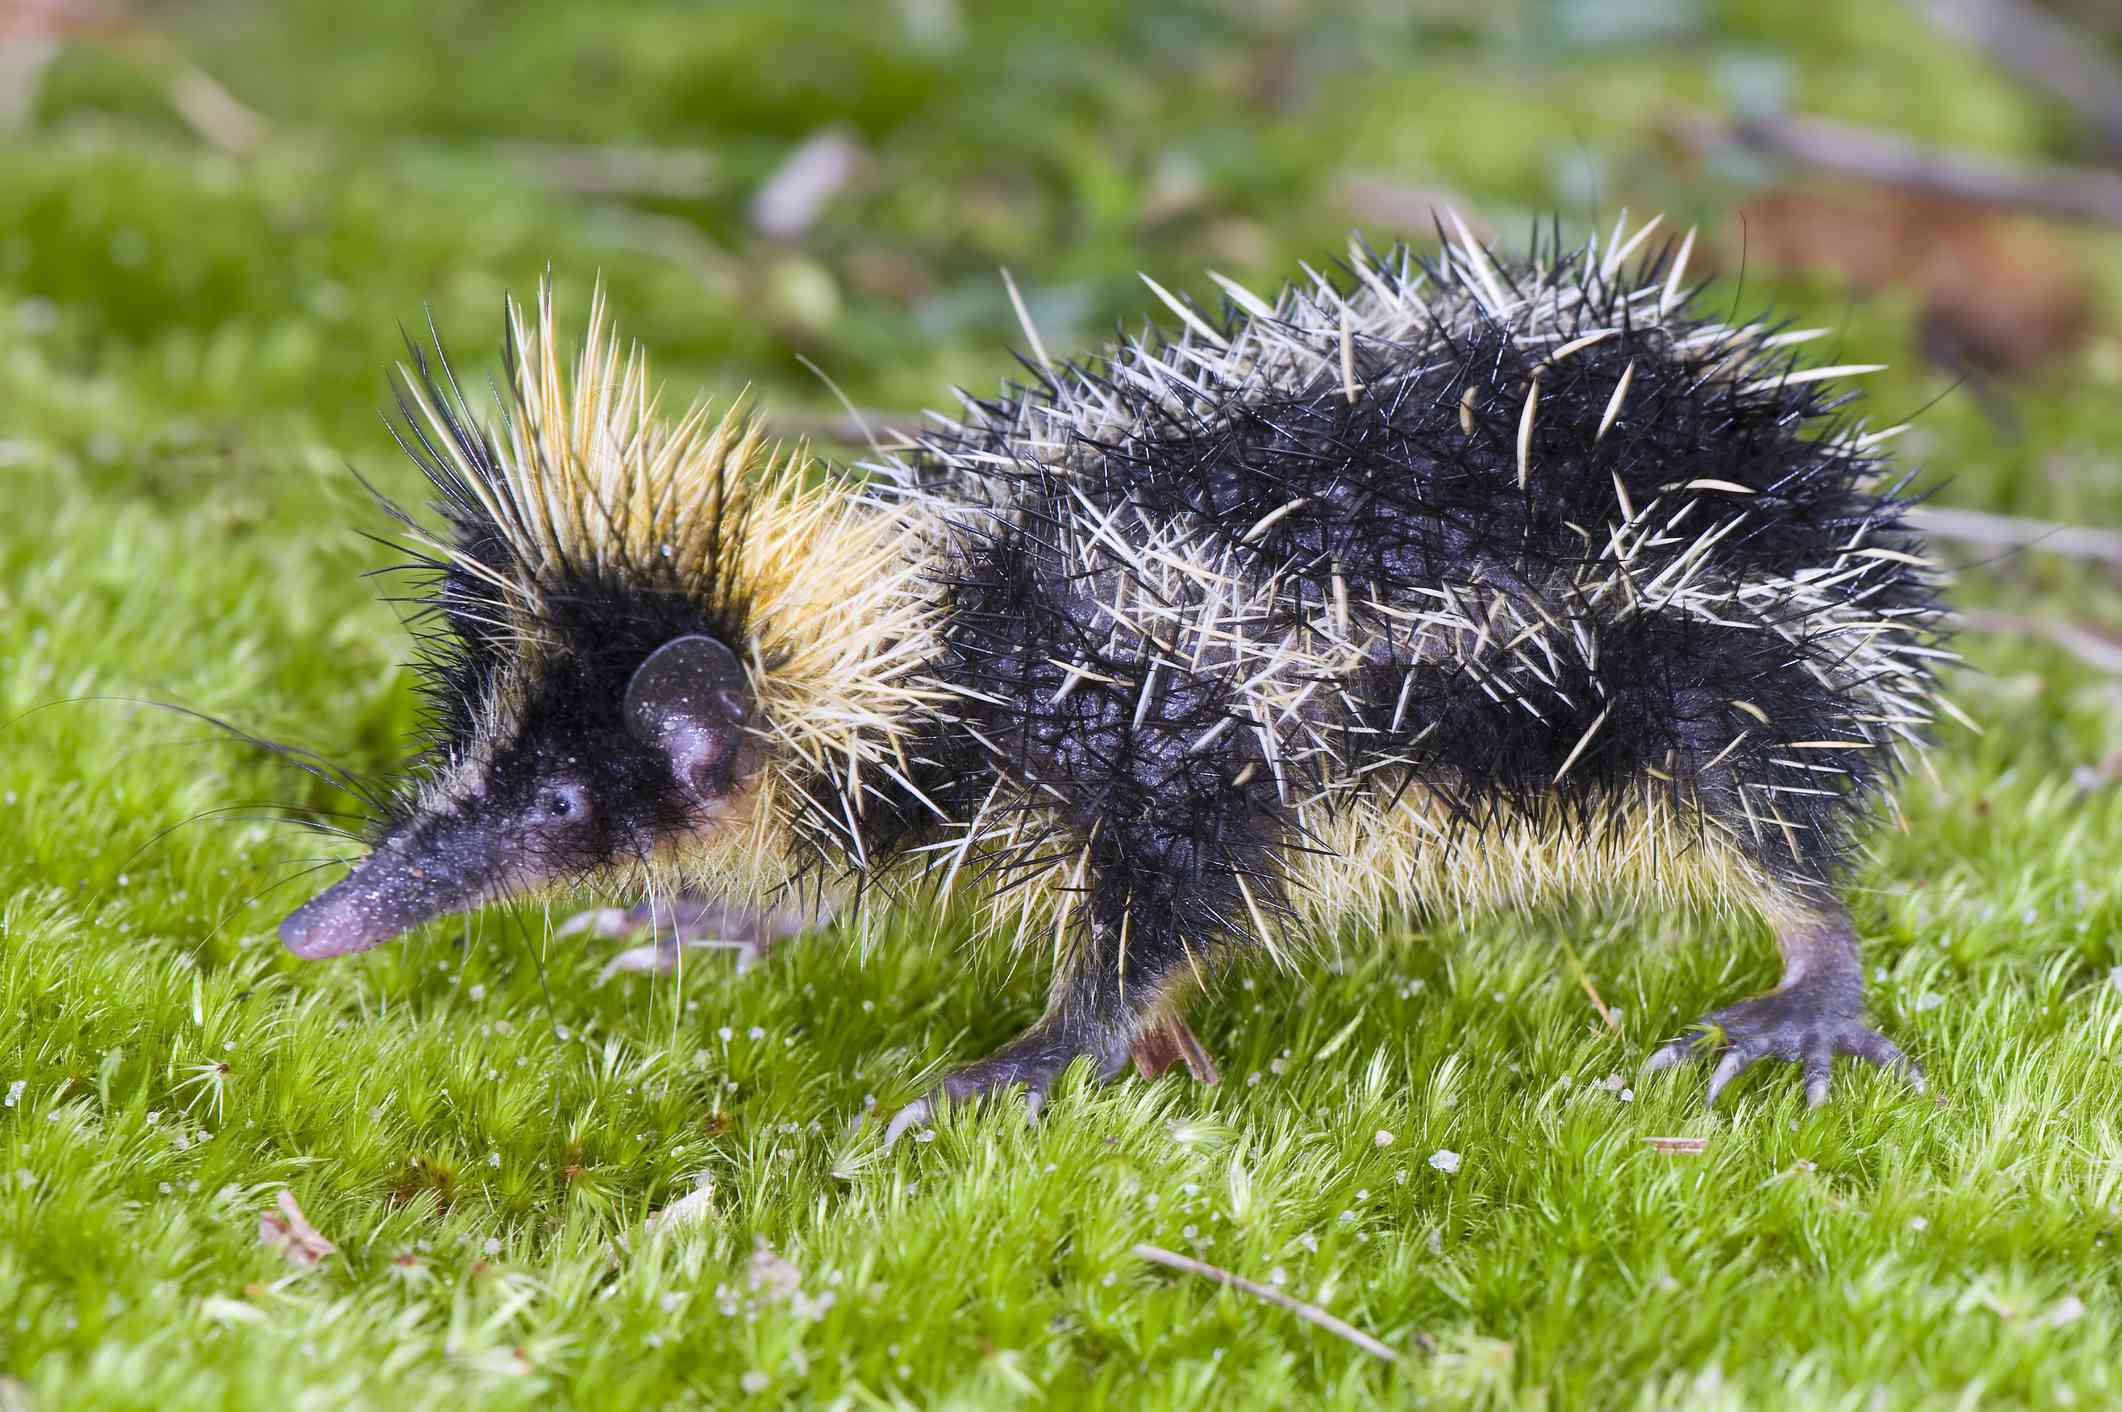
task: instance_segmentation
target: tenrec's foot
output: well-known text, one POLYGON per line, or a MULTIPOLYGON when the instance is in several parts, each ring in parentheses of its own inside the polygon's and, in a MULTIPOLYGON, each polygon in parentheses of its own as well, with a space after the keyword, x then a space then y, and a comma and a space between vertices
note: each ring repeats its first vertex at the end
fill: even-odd
POLYGON ((1900 1070, 1920 1094, 1925 1086, 1920 1068, 1893 1043, 1863 1022, 1859 986, 1844 976, 1807 977, 1780 989, 1713 1012, 1696 1025, 1697 1031, 1714 1031, 1721 1040, 1699 1032, 1668 1043, 1653 1054, 1647 1067, 1658 1071, 1694 1058, 1716 1055, 1718 1061, 1708 1081, 1708 1100, 1713 1103, 1725 1087, 1754 1063, 1768 1057, 1802 1064, 1807 1103, 1817 1108, 1828 1098, 1831 1063, 1836 1055, 1850 1055, 1876 1065, 1900 1070))

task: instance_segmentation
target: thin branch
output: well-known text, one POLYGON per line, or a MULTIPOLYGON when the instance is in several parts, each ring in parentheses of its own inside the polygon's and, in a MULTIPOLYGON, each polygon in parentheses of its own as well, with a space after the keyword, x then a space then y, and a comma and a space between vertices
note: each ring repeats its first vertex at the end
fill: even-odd
POLYGON ((1700 1137, 1656 1136, 1646 1136, 1642 1140, 1655 1151, 1671 1155, 1700 1155, 1706 1151, 1708 1139, 1700 1137))
POLYGON ((868 152, 853 129, 840 124, 813 134, 795 147, 755 193, 747 215, 754 230, 768 239, 785 242, 797 241, 814 227, 836 198, 862 177, 872 163, 868 152))
POLYGON ((2101 45, 2055 14, 2026 0, 1914 0, 1914 6, 1936 24, 2023 78, 2047 90, 2078 111, 2105 147, 2122 150, 2122 68, 2104 56, 2101 45))
POLYGON ((1936 149, 1863 127, 1811 118, 1785 116, 1748 119, 1730 124, 1700 117, 1682 118, 1674 127, 1681 140, 1698 149, 1731 143, 1760 154, 1882 184, 1975 203, 2027 210, 2068 219, 2122 224, 2122 173, 2095 168, 2016 163, 1936 149))
POLYGON ((1914 527, 1931 537, 2002 548, 2028 548, 2075 558, 2084 558, 2122 567, 2122 532, 2111 531, 1963 509, 1923 506, 1909 510, 1908 519, 1914 527))
POLYGON ((200 136, 225 153, 239 157, 253 156, 270 135, 271 129, 265 118, 240 100, 208 72, 176 56, 176 70, 168 85, 167 94, 174 109, 200 136))
MULTIPOLYGON (((1224 1269, 1145 1243, 1134 1245, 1133 1251, 1139 1258, 1176 1270, 1201 1276, 1240 1290, 1293 1312, 1306 1321, 1351 1343, 1368 1353, 1388 1361, 1398 1361, 1399 1355, 1396 1350, 1314 1305, 1293 1298, 1271 1287, 1244 1278, 1224 1269)), ((1427 1335, 1417 1334, 1418 1341, 1426 1348, 1433 1346, 1427 1335)))
POLYGON ((1969 610, 1961 614, 1961 621, 1970 631, 2007 636, 2040 638, 2064 649, 2086 664, 2109 674, 2122 675, 2122 636, 2100 628, 2059 619, 2051 619, 1981 610, 1969 610))
POLYGON ((1603 1000, 1570 943, 1565 937, 1562 943, 1571 969, 1580 985, 1588 996, 1595 1009, 1610 1031, 1618 1035, 1620 1031, 1620 1026, 1611 1010, 1603 1000))

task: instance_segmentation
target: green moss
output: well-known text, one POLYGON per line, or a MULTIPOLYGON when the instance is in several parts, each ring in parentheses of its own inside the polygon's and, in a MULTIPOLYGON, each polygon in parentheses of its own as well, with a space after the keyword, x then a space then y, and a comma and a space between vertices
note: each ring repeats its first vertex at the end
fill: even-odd
MULTIPOLYGON (((346 806, 322 784, 187 717, 109 697, 180 702, 374 771, 399 758, 414 720, 401 628, 359 575, 387 558, 350 466, 396 494, 414 488, 376 419, 400 333, 431 309, 470 378, 491 372, 501 298, 552 268, 576 314, 598 275, 678 396, 755 386, 773 406, 830 408, 803 354, 865 404, 904 409, 994 382, 1015 323, 993 268, 1013 267, 1057 352, 1149 307, 1132 271, 1205 294, 1204 264, 1260 282, 1340 248, 1351 174, 1451 190, 1508 232, 1555 205, 1571 229, 1624 202, 1707 220, 1744 191, 1645 145, 1666 111, 1716 105, 1734 68, 1784 78, 1806 108, 2003 153, 2060 150, 2058 115, 1900 8, 1667 5, 1652 39, 1589 43, 1569 6, 1462 6, 1426 24, 1190 5, 876 8, 395 4, 362 12, 302 2, 186 15, 171 40, 269 118, 276 135, 248 162, 205 151, 166 101, 171 54, 71 54, 27 129, 0 149, 0 1060, 0 1363, 38 1407, 948 1405, 2035 1406, 2116 1401, 2122 1158, 2110 1117, 2122 1099, 2122 790, 2073 780, 2122 743, 2116 688, 2044 643, 1974 635, 1953 691, 1984 731, 1948 730, 1854 893, 1882 1024, 1930 1068, 1938 1103, 1851 1068, 1832 1107, 1808 1114, 1790 1073, 1752 1075, 1705 1114, 1697 1076, 1644 1078, 1648 1048, 1709 1006, 1773 981, 1767 938, 1713 919, 1564 913, 1347 933, 1298 974, 1252 971, 1195 1016, 1227 1083, 1066 1087, 1035 1127, 1012 1112, 962 1114, 888 1155, 860 1117, 1009 1035, 1039 1008, 1037 958, 965 957, 967 920, 910 911, 865 947, 842 933, 794 945, 746 975, 695 957, 678 979, 597 981, 606 951, 553 938, 541 911, 485 914, 334 965, 295 963, 270 929, 335 843, 278 824, 272 805, 346 806), (795 138, 842 119, 865 135, 876 165, 797 253, 752 244, 743 204, 795 138), (507 140, 659 143, 713 154, 704 192, 631 204, 553 189, 507 140), (1411 1352, 1389 1368, 1271 1306, 1140 1263, 1143 1240, 1273 1281, 1411 1352), (258 1240, 258 1221, 285 1185, 339 1253, 305 1270, 258 1240), (757 1238, 801 1272, 800 1304, 749 1286, 757 1238), (709 1217, 663 1236, 642 1223, 709 1178, 709 1217), (1600 1026, 1555 943, 1567 936, 1622 1025, 1600 1026), (917 293, 863 275, 885 251, 917 293), (1706 1138, 1697 1157, 1654 1151, 1661 1136, 1706 1138)), ((1833 326, 1849 353, 1896 364, 1870 391, 1881 418, 1923 411, 1903 445, 1954 505, 2122 522, 2113 346, 2015 393, 2011 432, 1919 359, 1908 301, 1747 276, 1747 296, 1833 326)), ((2111 580, 2038 555, 1970 574, 1971 605, 2099 623, 2122 615, 2111 580)), ((2106 299, 2122 294, 2122 251, 2084 240, 2106 299)))

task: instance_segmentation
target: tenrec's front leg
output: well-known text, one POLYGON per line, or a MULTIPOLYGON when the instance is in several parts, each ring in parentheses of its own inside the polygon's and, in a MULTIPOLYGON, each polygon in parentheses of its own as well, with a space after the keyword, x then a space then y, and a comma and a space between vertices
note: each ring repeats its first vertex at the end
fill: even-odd
POLYGON ((1233 940, 1182 925, 1187 917, 1212 915, 1225 900, 1215 894, 1218 885, 1236 891, 1229 876, 1180 883, 1161 870, 1145 867, 1124 833, 1116 828, 1102 839, 1103 871, 1094 866, 1085 904, 1090 917, 1067 947, 1052 986, 1046 1013, 1023 1033, 986 1058, 952 1072, 929 1094, 896 1113, 886 1131, 887 1146, 910 1128, 929 1122, 939 1102, 972 1100, 1022 1087, 1034 1116, 1054 1082, 1075 1059, 1088 1058, 1095 1078, 1112 1079, 1132 1062, 1148 1078, 1180 1063, 1204 1083, 1217 1081, 1215 1064, 1181 1018, 1182 1001, 1213 971, 1233 940))

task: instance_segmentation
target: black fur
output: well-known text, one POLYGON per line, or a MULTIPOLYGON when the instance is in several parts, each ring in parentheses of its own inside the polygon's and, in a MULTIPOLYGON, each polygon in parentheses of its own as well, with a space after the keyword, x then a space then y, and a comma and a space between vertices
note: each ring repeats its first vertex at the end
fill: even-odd
MULTIPOLYGON (((1038 1034, 1069 1031, 1105 1070, 1166 985, 1258 934, 1288 903, 1282 860, 1314 843, 1296 833, 1286 800, 1421 784, 1449 802, 1468 848, 1504 813, 1556 808, 1567 829, 1620 827, 1625 799, 1657 770, 1676 804, 1731 834, 1793 893, 1827 909, 1874 797, 1892 781, 1897 757, 1835 666, 1854 643, 1787 602, 1733 603, 1713 621, 1661 612, 1621 614, 1621 590, 1594 605, 1575 582, 1604 549, 1619 482, 1639 508, 1693 479, 1727 482, 1752 494, 1713 493, 1677 545, 1639 557, 1632 572, 1647 583, 1729 504, 1747 518, 1713 548, 1708 573, 1741 582, 1829 563, 1860 529, 1869 547, 1918 552, 1899 491, 1868 488, 1884 468, 1854 445, 1837 413, 1846 398, 1813 385, 1747 387, 1795 364, 1761 359, 1732 377, 1733 337, 1679 349, 1706 322, 1685 312, 1641 322, 1623 296, 1662 279, 1664 255, 1612 286, 1566 255, 1586 299, 1538 344, 1492 322, 1416 347, 1355 333, 1351 400, 1337 339, 1319 338, 1320 375, 1294 392, 1175 360, 1193 385, 1151 394, 1104 358, 971 406, 964 426, 928 439, 910 478, 967 504, 942 596, 947 625, 939 675, 964 693, 959 710, 1018 807, 1051 825, 986 858, 1001 880, 1074 863, 1087 847, 1082 937, 1038 1034), (1503 594, 1589 647, 1561 655, 1533 706, 1372 613, 1390 646, 1310 707, 1312 728, 1339 743, 1278 788, 1246 715, 1206 750, 1188 748, 1236 709, 1232 663, 1163 661, 1148 705, 1137 690, 1157 653, 1099 607, 1132 579, 1122 553, 1072 554, 1063 547, 1106 518, 1116 526, 1183 526, 1202 561, 1224 552, 1254 579, 1282 585, 1251 635, 1271 642, 1323 608, 1339 574, 1360 623, 1366 601, 1403 605, 1440 592, 1503 594), (1026 450, 1027 403, 1065 411, 1087 389, 1121 406, 1124 436, 1071 444, 1061 465, 1026 450), (1540 379, 1528 480, 1520 486, 1517 436, 1530 382, 1540 379), (1616 326, 1623 332, 1543 368, 1551 349, 1581 331, 1616 326), (1634 368, 1619 421, 1596 434, 1618 382, 1634 368), (1266 515, 1298 498, 1303 506, 1248 537, 1266 515)), ((1927 575, 1891 558, 1872 561, 1841 597, 1934 634, 1940 616, 1927 575)), ((984 1083, 1046 1080, 1029 1057, 1053 1046, 1031 1038, 984 1083)), ((1219 332, 1233 340, 1249 316, 1226 303, 1219 332)), ((1511 280, 1558 259, 1552 248, 1503 273, 1511 280)), ((1930 673, 1919 667, 1901 686, 1927 700, 1930 673)))

